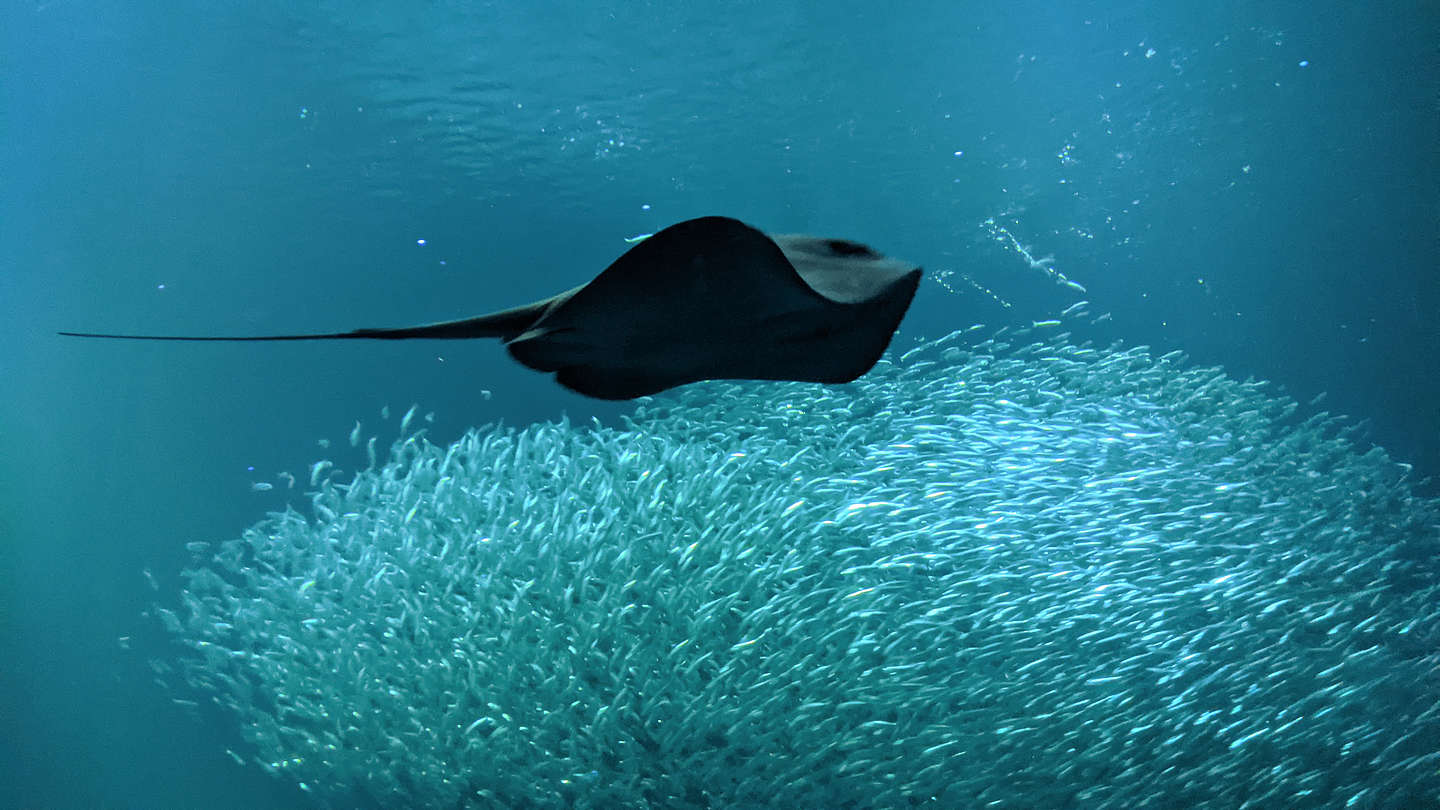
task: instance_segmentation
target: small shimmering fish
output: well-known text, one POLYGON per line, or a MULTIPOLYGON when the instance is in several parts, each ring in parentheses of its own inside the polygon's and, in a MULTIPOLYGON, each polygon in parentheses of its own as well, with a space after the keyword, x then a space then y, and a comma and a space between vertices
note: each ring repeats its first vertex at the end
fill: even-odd
POLYGON ((183 575, 176 606, 151 612, 179 642, 180 662, 154 667, 163 684, 180 679, 238 719, 265 768, 339 806, 358 791, 382 793, 393 806, 570 804, 601 796, 608 807, 653 805, 658 783, 630 778, 637 761, 671 763, 702 804, 820 808, 850 796, 866 807, 1072 804, 1096 810, 1127 810, 1148 796, 1199 796, 1194 807, 1368 807, 1428 795, 1440 757, 1426 744, 1440 733, 1433 688, 1440 595, 1412 545, 1436 534, 1436 510, 1382 451, 1360 452, 1339 424, 1291 419, 1284 401, 1256 385, 1142 347, 1077 347, 1055 330, 1027 328, 985 340, 971 332, 923 343, 846 388, 713 383, 644 401, 619 429, 592 421, 471 430, 445 447, 405 435, 350 482, 320 474, 308 510, 274 512, 183 575))

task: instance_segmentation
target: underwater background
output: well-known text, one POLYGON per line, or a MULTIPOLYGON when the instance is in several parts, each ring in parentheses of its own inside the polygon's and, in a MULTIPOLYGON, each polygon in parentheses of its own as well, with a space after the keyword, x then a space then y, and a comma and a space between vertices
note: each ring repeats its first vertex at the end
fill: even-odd
MULTIPOLYGON (((1214 806, 1426 806, 1440 781, 1435 475, 1440 471, 1440 19, 1433 3, 710 3, 127 4, 32 1, 0 10, 0 807, 452 806, 461 787, 517 806, 743 806, 786 797, 852 806, 1168 806, 1214 798, 1186 769, 1219 784, 1273 771, 1275 794, 1216 798, 1214 806), (371 709, 386 743, 329 771, 333 784, 267 773, 278 754, 318 740, 322 702, 290 706, 290 724, 311 734, 279 743, 267 720, 286 686, 263 681, 267 665, 324 690, 323 671, 306 654, 342 639, 304 640, 314 609, 285 604, 280 578, 236 584, 242 561, 206 562, 267 515, 292 505, 305 526, 277 518, 297 578, 317 537, 361 548, 319 510, 328 485, 312 503, 312 463, 327 459, 343 481, 369 463, 347 439, 357 421, 385 447, 423 427, 434 446, 402 452, 395 476, 433 488, 449 449, 488 460, 483 484, 529 513, 529 492, 555 516, 523 527, 493 571, 534 564, 546 530, 580 548, 649 553, 674 580, 643 597, 597 594, 575 625, 612 631, 609 643, 663 641, 664 688, 703 709, 726 678, 758 696, 774 685, 745 654, 826 670, 832 689, 801 697, 780 689, 765 710, 785 720, 782 745, 717 709, 713 722, 639 708, 656 726, 605 731, 631 742, 588 766, 543 773, 528 792, 502 780, 441 787, 430 761, 450 762, 403 729, 407 700, 371 709), (852 237, 928 272, 887 363, 853 387, 716 384, 643 404, 595 403, 515 365, 495 343, 208 345, 81 343, 55 330, 238 334, 344 330, 460 317, 545 297, 589 279, 625 249, 625 239, 693 216, 729 214, 771 231, 852 237), (182 610, 182 591, 258 599, 224 623, 271 637, 292 621, 300 643, 247 651, 260 698, 230 698, 230 709, 185 684, 234 674, 195 648, 224 617, 182 610), (725 539, 775 556, 668 557, 652 524, 689 502, 725 539), (533 481, 565 460, 613 457, 599 478, 533 481), (694 637, 719 644, 708 658, 683 642, 683 619, 732 604, 694 637), (672 605, 676 623, 627 627, 625 604, 672 605), (633 459, 653 459, 685 497, 662 500, 633 459), (963 614, 964 639, 938 639, 912 623, 963 614), (877 572, 914 566, 904 554, 938 554, 903 589, 877 572), (393 781, 356 776, 369 762, 416 769, 393 781), (487 443, 465 432, 488 423, 530 430, 487 443), (995 533, 983 516, 1001 504, 1017 529, 995 533), (1061 571, 1127 572, 1071 585, 1061 571), (1083 708, 1045 696, 1099 690, 1083 708), (1097 588, 1144 594, 1100 604, 1097 588), (1325 412, 1365 423, 1347 434, 1325 412)), ((409 591, 337 590, 325 602, 375 619, 409 591)), ((568 646, 539 634, 473 650, 531 661, 568 646)), ((419 513, 412 495, 369 489, 374 515, 419 513)), ((437 583, 469 570, 437 551, 437 583)), ((402 658, 394 683, 416 683, 418 657, 402 658)), ((456 732, 487 730, 484 704, 456 732)), ((561 608, 530 606, 543 628, 561 608)))

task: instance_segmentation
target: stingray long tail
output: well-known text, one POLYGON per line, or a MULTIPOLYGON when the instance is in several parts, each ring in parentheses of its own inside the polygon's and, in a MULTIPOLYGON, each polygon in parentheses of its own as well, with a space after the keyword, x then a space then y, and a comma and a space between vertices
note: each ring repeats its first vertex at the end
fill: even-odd
POLYGON ((398 340, 403 339, 456 339, 489 338, 509 339, 520 333, 535 320, 537 305, 532 304, 473 318, 406 327, 384 328, 364 328, 345 332, 271 335, 257 336, 214 336, 146 335, 61 331, 58 335, 91 338, 160 341, 210 341, 217 342, 358 339, 398 340))

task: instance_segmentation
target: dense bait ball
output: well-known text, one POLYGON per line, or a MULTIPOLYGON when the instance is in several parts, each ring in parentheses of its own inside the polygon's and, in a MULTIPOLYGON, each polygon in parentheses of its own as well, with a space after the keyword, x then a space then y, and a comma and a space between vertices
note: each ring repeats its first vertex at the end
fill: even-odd
POLYGON ((1405 467, 1358 445, 1335 417, 1297 418, 1295 403, 1176 357, 1023 338, 970 345, 954 336, 921 345, 850 386, 702 383, 642 404, 624 431, 556 424, 474 431, 444 448, 412 436, 396 442, 385 465, 317 485, 311 515, 276 513, 190 570, 181 612, 161 614, 184 646, 187 680, 237 715, 261 765, 333 798, 365 794, 384 806, 532 808, 940 807, 1061 808, 1423 807, 1440 800, 1440 510, 1412 493, 1405 467))

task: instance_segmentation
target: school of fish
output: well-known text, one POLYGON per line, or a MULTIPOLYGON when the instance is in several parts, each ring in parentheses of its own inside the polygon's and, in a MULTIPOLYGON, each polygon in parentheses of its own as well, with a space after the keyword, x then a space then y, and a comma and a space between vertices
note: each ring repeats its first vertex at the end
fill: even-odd
POLYGON ((176 608, 158 612, 183 647, 179 665, 190 688, 234 713, 253 748, 245 758, 334 802, 362 794, 382 806, 508 808, 1331 808, 1408 808, 1440 806, 1440 503, 1416 494, 1409 468, 1361 441, 1350 423, 1171 354, 1082 344, 1046 329, 922 341, 851 385, 702 382, 641 403, 622 429, 562 423, 473 430, 446 447, 404 430, 386 458, 349 477, 317 464, 308 513, 282 512, 198 556, 176 608))

